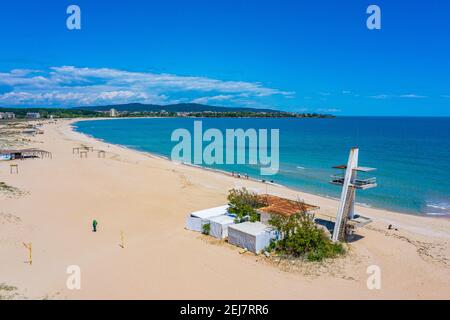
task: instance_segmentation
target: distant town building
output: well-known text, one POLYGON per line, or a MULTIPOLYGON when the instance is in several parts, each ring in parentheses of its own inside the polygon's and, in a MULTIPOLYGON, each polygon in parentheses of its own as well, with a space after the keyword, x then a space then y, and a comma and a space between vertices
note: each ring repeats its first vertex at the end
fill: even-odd
POLYGON ((39 119, 40 117, 40 113, 36 112, 29 112, 26 114, 26 118, 29 119, 39 119))
POLYGON ((15 114, 12 112, 0 112, 0 119, 13 119, 15 118, 15 114))
POLYGON ((109 115, 111 117, 117 117, 118 115, 118 113, 116 109, 112 108, 111 110, 110 108, 109 115))

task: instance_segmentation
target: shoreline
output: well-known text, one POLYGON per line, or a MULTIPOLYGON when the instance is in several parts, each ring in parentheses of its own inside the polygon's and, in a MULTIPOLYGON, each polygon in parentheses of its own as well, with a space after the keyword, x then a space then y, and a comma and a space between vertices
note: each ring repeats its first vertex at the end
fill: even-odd
MULTIPOLYGON (((334 219, 339 201, 338 198, 329 197, 295 189, 279 184, 264 183, 256 179, 240 179, 233 177, 227 172, 208 168, 197 165, 193 165, 171 161, 169 158, 152 153, 131 148, 118 144, 110 143, 81 132, 76 131, 72 126, 79 119, 66 119, 69 130, 69 137, 76 139, 74 135, 79 135, 82 141, 114 146, 132 153, 136 153, 146 157, 160 160, 172 165, 186 167, 206 173, 225 177, 245 184, 246 181, 258 184, 261 187, 274 187, 275 195, 281 196, 285 196, 292 199, 297 199, 300 195, 302 200, 310 198, 314 199, 318 202, 327 201, 333 202, 336 209, 332 214, 322 214, 323 217, 334 219), (286 196, 287 193, 292 196, 286 196)), ((377 218, 376 213, 382 212, 393 217, 397 216, 424 219, 430 219, 435 221, 439 220, 443 220, 450 223, 450 216, 440 216, 434 215, 416 214, 394 211, 388 209, 362 205, 357 203, 355 207, 358 211, 363 213, 370 218, 376 220, 377 218)), ((110 118, 85 118, 80 121, 105 120, 110 120, 110 118)), ((121 120, 119 117, 114 120, 121 120)), ((450 232, 448 236, 450 240, 450 232)))
MULTIPOLYGON (((150 119, 165 118, 163 117, 139 117, 133 118, 94 118, 70 119, 70 126, 72 131, 87 137, 88 138, 102 143, 114 145, 133 151, 148 155, 152 157, 159 158, 178 164, 200 169, 209 172, 231 176, 231 172, 224 170, 212 168, 205 166, 188 163, 180 163, 172 161, 169 157, 148 151, 145 151, 129 147, 124 145, 112 143, 106 141, 85 133, 77 131, 73 125, 78 122, 85 122, 99 120, 111 120, 134 119, 150 119)), ((361 202, 356 202, 357 207, 372 208, 378 210, 383 210, 397 214, 401 214, 410 216, 425 217, 441 219, 450 219, 450 214, 440 214, 424 213, 417 211, 414 212, 402 211, 370 204, 361 202)), ((312 192, 298 188, 278 183, 264 182, 259 179, 249 176, 249 180, 260 183, 264 185, 266 184, 283 188, 288 189, 293 192, 297 192, 316 196, 337 201, 341 200, 337 197, 331 196, 312 192)), ((242 180, 248 180, 241 177, 242 180)), ((164 119, 170 119, 169 117, 164 119)))
MULTIPOLYGON (((146 155, 155 158, 168 161, 174 164, 181 165, 202 170, 213 173, 220 174, 230 177, 233 177, 229 171, 212 168, 200 165, 182 162, 177 162, 172 160, 168 157, 164 155, 151 152, 128 147, 129 146, 114 143, 110 143, 104 140, 82 132, 76 131, 72 125, 79 121, 74 121, 76 122, 70 124, 71 130, 76 133, 80 134, 92 140, 105 144, 109 144, 146 155)), ((264 182, 258 179, 249 176, 248 179, 241 178, 244 180, 248 180, 259 183, 291 189, 292 191, 307 192, 305 191, 297 190, 281 184, 269 182, 264 182)), ((91 121, 95 119, 90 120, 84 120, 87 121, 91 121)), ((104 120, 109 120, 107 119, 101 119, 104 120)), ((316 196, 321 196, 320 194, 316 196)), ((321 197, 326 197, 325 195, 321 197)))
MULTIPOLYGON (((191 212, 225 204, 228 190, 234 187, 244 187, 256 192, 265 192, 268 185, 173 162, 142 152, 99 141, 70 129, 71 120, 60 120, 51 123, 43 121, 44 134, 33 137, 29 145, 51 151, 54 159, 31 159, 12 162, 19 164, 19 174, 9 174, 9 163, 0 163, 0 180, 24 193, 6 198, 0 191, 0 267, 1 283, 18 288, 16 299, 254 299, 449 299, 450 273, 450 220, 431 217, 420 217, 371 208, 358 207, 359 212, 374 219, 373 223, 357 231, 358 239, 348 245, 349 250, 346 256, 319 264, 274 264, 264 257, 248 253, 240 254, 239 248, 184 229, 186 216, 191 212), (382 290, 369 290, 366 285, 367 267, 378 264, 382 271, 382 290), (82 290, 71 290, 66 287, 67 266, 78 265, 82 271, 82 290), (106 158, 99 158, 95 152, 84 158, 72 153, 72 149, 83 144, 106 151, 106 158), (28 256, 22 244, 33 242, 33 266, 23 262, 28 256), (91 231, 92 219, 99 221, 97 234, 91 231), (119 246, 121 231, 125 233, 125 247, 119 246), (399 230, 387 230, 389 224, 399 230)), ((318 215, 335 217, 337 201, 276 186, 268 186, 268 193, 294 199, 302 199, 321 208, 318 215)))

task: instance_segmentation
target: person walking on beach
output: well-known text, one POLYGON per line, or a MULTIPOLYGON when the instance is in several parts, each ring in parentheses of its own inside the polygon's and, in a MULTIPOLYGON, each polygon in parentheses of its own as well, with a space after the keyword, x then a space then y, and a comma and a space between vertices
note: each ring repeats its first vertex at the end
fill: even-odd
POLYGON ((93 232, 96 232, 97 230, 97 226, 98 222, 94 219, 92 224, 93 228, 93 232))

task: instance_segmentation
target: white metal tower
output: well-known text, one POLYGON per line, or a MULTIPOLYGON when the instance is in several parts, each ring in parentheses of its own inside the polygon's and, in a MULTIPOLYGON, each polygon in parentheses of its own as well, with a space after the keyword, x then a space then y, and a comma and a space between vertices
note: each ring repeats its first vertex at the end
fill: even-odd
POLYGON ((359 148, 352 148, 349 157, 347 165, 340 165, 333 168, 338 169, 345 170, 343 174, 333 175, 331 182, 332 184, 341 185, 343 186, 340 200, 339 208, 336 217, 332 238, 334 242, 346 239, 347 233, 347 221, 355 219, 355 209, 354 211, 355 201, 356 189, 361 189, 363 190, 375 187, 377 186, 376 178, 357 179, 357 172, 370 172, 375 170, 374 168, 362 167, 358 167, 358 160, 359 148))

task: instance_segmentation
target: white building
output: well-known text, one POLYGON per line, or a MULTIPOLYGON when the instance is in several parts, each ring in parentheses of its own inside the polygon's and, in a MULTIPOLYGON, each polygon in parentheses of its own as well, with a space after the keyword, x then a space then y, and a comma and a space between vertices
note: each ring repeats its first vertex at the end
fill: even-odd
POLYGON ((230 215, 223 215, 209 219, 210 228, 209 235, 219 239, 224 239, 228 237, 228 227, 235 224, 235 217, 230 215))
POLYGON ((29 112, 26 114, 26 118, 29 119, 39 119, 40 117, 40 113, 36 112, 29 112))
POLYGON ((222 206, 199 211, 193 212, 187 217, 185 226, 188 230, 200 232, 203 232, 203 226, 209 223, 210 218, 226 215, 228 212, 229 205, 222 206))
POLYGON ((109 116, 112 117, 117 117, 118 115, 118 113, 116 109, 113 108, 109 110, 109 116))
POLYGON ((228 241, 229 243, 246 249, 254 253, 258 253, 260 252, 269 246, 272 240, 279 240, 279 232, 272 228, 260 222, 246 222, 238 224, 228 226, 228 241))
POLYGON ((15 118, 15 114, 12 112, 0 112, 0 119, 13 119, 15 118))

